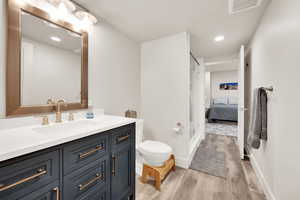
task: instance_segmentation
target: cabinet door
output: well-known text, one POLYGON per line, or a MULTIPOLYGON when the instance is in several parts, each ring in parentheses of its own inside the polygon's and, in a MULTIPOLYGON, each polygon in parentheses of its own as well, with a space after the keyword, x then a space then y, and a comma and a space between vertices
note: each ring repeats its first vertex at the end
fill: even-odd
POLYGON ((112 198, 114 200, 120 200, 127 199, 127 197, 133 193, 134 185, 134 180, 135 176, 134 169, 134 163, 135 163, 132 145, 130 144, 120 148, 112 151, 112 185, 111 189, 112 193, 111 192, 112 198))
POLYGON ((27 195, 16 199, 20 200, 59 200, 61 199, 61 195, 58 181, 56 181, 42 188, 27 195))

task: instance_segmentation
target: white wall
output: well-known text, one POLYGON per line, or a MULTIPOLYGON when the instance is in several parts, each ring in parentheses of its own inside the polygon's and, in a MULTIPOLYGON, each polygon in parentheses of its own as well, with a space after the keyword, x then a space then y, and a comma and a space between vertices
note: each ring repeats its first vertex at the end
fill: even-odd
POLYGON ((66 50, 52 46, 48 44, 44 44, 27 38, 22 38, 22 52, 21 57, 22 61, 21 70, 21 99, 22 105, 44 105, 49 98, 58 99, 65 99, 68 103, 80 102, 81 98, 81 54, 77 54, 70 50, 66 50))
POLYGON ((267 189, 267 195, 277 200, 300 200, 300 195, 299 189, 300 187, 300 152, 299 143, 300 139, 299 128, 299 101, 300 97, 299 86, 299 78, 300 70, 299 66, 300 38, 300 27, 299 23, 300 15, 300 0, 273 0, 270 4, 254 37, 251 46, 252 90, 257 87, 274 85, 274 92, 269 94, 268 111, 268 141, 263 143, 259 150, 253 150, 252 155, 257 170, 267 189))
POLYGON ((213 102, 213 99, 216 98, 229 97, 238 98, 238 90, 220 90, 219 85, 220 87, 220 83, 225 83, 238 82, 238 71, 236 70, 232 71, 223 71, 211 72, 211 102, 213 102))
MULTIPOLYGON (((89 93, 90 103, 94 104, 96 108, 101 108, 105 109, 106 113, 118 115, 123 115, 127 108, 139 110, 140 96, 140 45, 136 42, 127 38, 126 36, 115 30, 108 24, 102 21, 93 27, 89 37, 89 93)), ((4 90, 5 86, 5 73, 2 73, 5 66, 5 57, 3 57, 6 51, 6 47, 4 35, 6 31, 6 27, 5 23, 6 19, 4 1, 0 1, 0 61, 0 77, 0 114, 5 114, 4 110, 5 104, 3 100, 5 96, 4 90)))
POLYGON ((189 150, 189 91, 190 56, 189 53, 190 49, 189 38, 189 34, 185 33, 178 34, 151 41, 146 42, 142 44, 141 53, 141 95, 142 99, 141 103, 142 117, 144 120, 144 131, 145 139, 151 139, 164 142, 168 144, 172 147, 177 160, 180 163, 188 158, 189 150), (177 122, 181 122, 184 128, 181 134, 176 134, 173 130, 177 122))
POLYGON ((208 108, 210 107, 211 103, 211 72, 205 72, 205 107, 208 108))
POLYGON ((105 113, 124 116, 126 110, 129 109, 137 110, 139 113, 140 107, 140 45, 121 34, 109 25, 101 22, 98 25, 94 26, 92 33, 92 39, 90 42, 90 79, 91 77, 90 84, 92 86, 89 91, 92 96, 92 100, 95 107, 104 109, 105 113))
POLYGON ((5 70, 6 50, 6 1, 0 1, 0 118, 5 116, 5 70))

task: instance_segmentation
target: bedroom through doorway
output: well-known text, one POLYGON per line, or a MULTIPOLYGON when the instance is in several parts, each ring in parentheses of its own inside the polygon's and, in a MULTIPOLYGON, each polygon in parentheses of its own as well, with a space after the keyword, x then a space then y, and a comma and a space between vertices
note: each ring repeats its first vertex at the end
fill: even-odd
POLYGON ((205 113, 206 119, 206 125, 205 130, 206 134, 213 134, 234 137, 236 138, 238 135, 238 102, 239 98, 238 69, 238 60, 233 60, 231 61, 223 62, 211 64, 209 63, 206 64, 205 81, 205 105, 206 109, 205 113))

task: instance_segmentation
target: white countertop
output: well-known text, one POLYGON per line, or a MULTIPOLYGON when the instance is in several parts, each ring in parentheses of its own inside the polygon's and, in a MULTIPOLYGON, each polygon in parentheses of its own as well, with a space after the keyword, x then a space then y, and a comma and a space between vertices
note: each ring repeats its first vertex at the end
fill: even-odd
POLYGON ((115 128, 132 123, 137 121, 134 119, 126 118, 122 117, 106 115, 100 115, 93 119, 78 119, 72 122, 65 122, 62 124, 49 124, 50 129, 46 130, 45 126, 39 125, 32 125, 14 128, 4 129, 0 129, 0 161, 4 161, 13 158, 44 149, 58 145, 78 139, 95 134, 115 128))

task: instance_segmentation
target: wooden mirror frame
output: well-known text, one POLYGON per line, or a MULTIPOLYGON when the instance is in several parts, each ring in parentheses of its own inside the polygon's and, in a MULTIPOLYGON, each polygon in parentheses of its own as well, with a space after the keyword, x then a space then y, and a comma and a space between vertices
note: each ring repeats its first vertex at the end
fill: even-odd
POLYGON ((21 33, 21 15, 22 11, 26 12, 32 15, 47 21, 55 24, 63 28, 81 35, 82 37, 82 44, 81 67, 81 103, 69 103, 67 107, 63 110, 68 110, 83 109, 88 108, 88 33, 84 31, 77 32, 73 25, 67 22, 60 20, 55 21, 50 18, 49 14, 39 8, 33 7, 27 4, 21 5, 15 0, 7 0, 7 11, 8 9, 7 18, 7 23, 8 27, 7 34, 7 54, 6 77, 6 116, 11 116, 44 113, 53 112, 54 108, 53 105, 27 106, 22 106, 21 103, 21 33))

